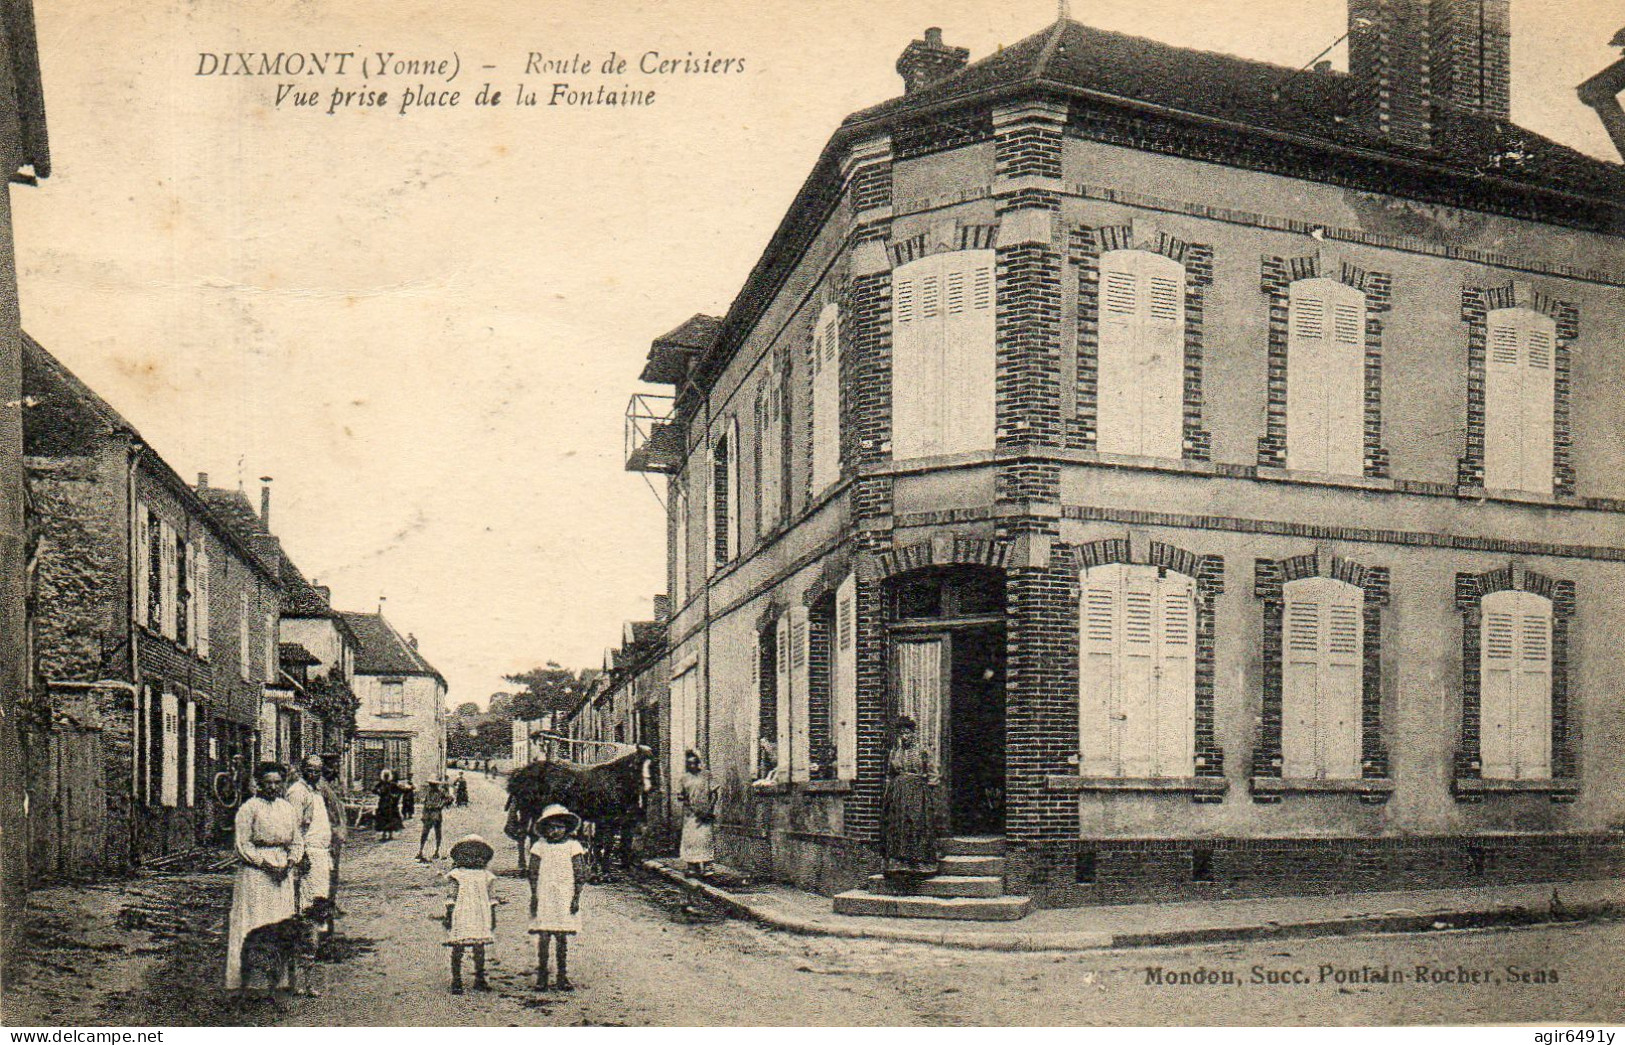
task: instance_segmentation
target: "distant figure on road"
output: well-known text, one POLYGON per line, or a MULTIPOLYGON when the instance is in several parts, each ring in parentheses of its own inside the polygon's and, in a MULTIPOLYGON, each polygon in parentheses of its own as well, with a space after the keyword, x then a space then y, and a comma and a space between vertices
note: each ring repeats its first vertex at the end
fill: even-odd
POLYGON ((416 858, 421 862, 428 862, 429 858, 424 857, 423 850, 432 829, 435 838, 435 849, 433 859, 439 859, 442 842, 442 832, 443 810, 448 803, 447 794, 441 781, 430 781, 426 786, 423 798, 422 823, 419 852, 416 858))
POLYGON ((403 823, 400 810, 401 792, 395 781, 393 770, 383 770, 374 788, 378 801, 374 819, 374 826, 379 836, 379 841, 390 841, 394 834, 402 829, 403 823))
POLYGON ((549 939, 556 943, 558 971, 556 990, 567 991, 575 989, 567 974, 568 937, 581 930, 580 899, 585 873, 585 848, 573 836, 580 826, 580 818, 563 806, 554 804, 547 807, 538 820, 542 836, 531 846, 528 873, 531 890, 531 923, 529 932, 537 936, 538 958, 536 990, 549 990, 549 939))
POLYGON ((465 946, 472 949, 474 968, 473 988, 478 991, 491 991, 485 975, 485 947, 494 943, 497 900, 492 892, 498 878, 487 869, 495 850, 478 835, 469 835, 451 846, 450 853, 454 867, 447 875, 451 891, 447 901, 444 924, 448 934, 444 945, 451 947, 452 994, 462 994, 462 959, 465 946))
POLYGON ((469 799, 468 786, 464 774, 460 772, 455 784, 455 804, 459 807, 466 807, 469 803, 469 799))
POLYGON ((715 814, 716 791, 697 751, 689 750, 685 756, 685 774, 681 781, 680 799, 685 810, 680 841, 680 858, 687 866, 688 872, 703 875, 709 873, 715 857, 712 837, 715 814))
POLYGON ((400 804, 401 814, 404 819, 411 819, 416 812, 417 798, 415 785, 412 780, 407 779, 400 782, 400 804))
POLYGON ((255 777, 258 793, 244 801, 237 811, 234 828, 235 851, 240 861, 233 887, 233 900, 228 923, 228 945, 225 974, 226 989, 242 989, 242 952, 244 940, 253 929, 285 920, 296 915, 294 868, 304 858, 304 845, 295 808, 283 797, 284 783, 283 766, 268 761, 257 766, 255 777))

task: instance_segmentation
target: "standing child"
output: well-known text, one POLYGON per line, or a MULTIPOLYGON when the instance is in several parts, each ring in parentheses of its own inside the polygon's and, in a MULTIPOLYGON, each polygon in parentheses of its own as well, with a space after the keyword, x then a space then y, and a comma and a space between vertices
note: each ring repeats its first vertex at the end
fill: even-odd
POLYGON ((567 937, 581 930, 580 899, 585 869, 584 847, 573 836, 580 825, 580 818, 561 805, 553 804, 544 810, 538 822, 542 837, 531 846, 528 873, 531 890, 531 933, 537 936, 538 963, 536 989, 549 990, 549 939, 556 942, 558 974, 556 989, 566 992, 575 989, 567 974, 567 937))
POLYGON ((493 943, 497 901, 491 892, 497 877, 487 869, 494 854, 493 847, 476 834, 460 840, 451 847, 450 854, 454 867, 446 876, 451 884, 443 923, 448 933, 445 943, 451 948, 452 994, 462 994, 462 960, 465 947, 472 947, 474 969, 473 988, 478 991, 490 991, 485 972, 485 946, 493 943))

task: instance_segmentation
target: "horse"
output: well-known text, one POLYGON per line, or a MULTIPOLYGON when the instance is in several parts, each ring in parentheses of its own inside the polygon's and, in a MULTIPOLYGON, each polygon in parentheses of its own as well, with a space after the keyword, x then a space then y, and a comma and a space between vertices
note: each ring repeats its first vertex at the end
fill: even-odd
POLYGON ((646 812, 644 796, 651 788, 652 751, 648 747, 620 745, 621 752, 606 762, 587 765, 556 759, 540 759, 509 775, 506 834, 517 842, 520 870, 525 870, 529 846, 537 836, 536 820, 549 804, 562 804, 591 826, 591 844, 594 860, 601 868, 608 863, 609 847, 618 840, 621 867, 629 871, 632 863, 632 833, 646 812))

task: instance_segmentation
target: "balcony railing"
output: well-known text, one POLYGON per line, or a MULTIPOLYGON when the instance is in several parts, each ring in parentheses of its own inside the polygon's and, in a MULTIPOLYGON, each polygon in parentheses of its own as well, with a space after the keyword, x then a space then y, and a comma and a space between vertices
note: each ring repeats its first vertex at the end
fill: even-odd
POLYGON ((627 471, 675 474, 681 470, 684 446, 682 426, 672 415, 673 397, 635 393, 630 399, 626 414, 625 439, 625 467, 627 471))

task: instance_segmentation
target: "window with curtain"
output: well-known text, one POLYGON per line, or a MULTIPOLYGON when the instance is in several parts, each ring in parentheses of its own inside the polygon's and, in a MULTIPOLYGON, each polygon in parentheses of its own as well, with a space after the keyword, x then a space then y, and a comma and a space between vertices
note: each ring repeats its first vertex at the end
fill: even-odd
POLYGON ((1318 278, 1295 281, 1289 287, 1287 405, 1287 469, 1356 476, 1364 474, 1365 330, 1366 302, 1364 293, 1335 279, 1318 278))
POLYGON ((1549 495, 1553 492, 1555 412, 1555 322, 1550 317, 1526 308, 1493 310, 1487 318, 1485 406, 1485 487, 1549 495))
POLYGON ((895 460, 990 449, 995 437, 995 308, 994 251, 970 250, 936 254, 901 266, 893 271, 892 453, 895 460))
POLYGON ((1100 452, 1173 458, 1181 458, 1183 442, 1185 270, 1177 261, 1149 251, 1120 250, 1104 253, 1100 260, 1097 404, 1097 448, 1100 452))

